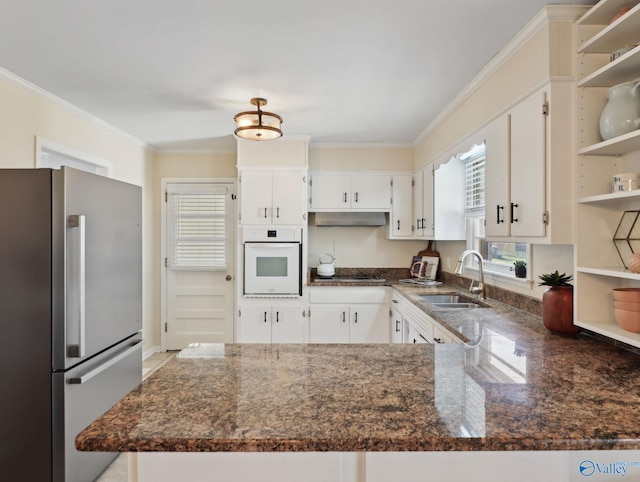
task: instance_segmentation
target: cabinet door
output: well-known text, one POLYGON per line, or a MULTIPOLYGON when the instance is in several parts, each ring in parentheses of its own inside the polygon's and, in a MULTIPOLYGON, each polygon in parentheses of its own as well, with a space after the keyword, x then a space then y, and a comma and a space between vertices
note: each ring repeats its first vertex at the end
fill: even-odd
POLYGON ((434 219, 433 215, 434 211, 434 175, 432 166, 427 166, 422 170, 423 180, 422 218, 422 226, 423 236, 428 237, 433 237, 434 233, 434 219))
POLYGON ((266 305, 262 306, 241 306, 240 308, 238 341, 241 343, 271 343, 271 306, 266 305))
POLYGON ((389 343, 390 339, 389 326, 388 322, 389 318, 388 305, 384 304, 358 304, 350 306, 351 315, 350 338, 350 343, 389 343))
POLYGON ((333 209, 344 209, 351 206, 351 179, 349 175, 342 175, 314 173, 311 182, 311 201, 310 206, 312 210, 333 209))
POLYGON ((442 344, 451 343, 457 343, 458 341, 455 336, 445 329, 437 325, 433 325, 433 339, 434 343, 442 344))
POLYGON ((304 342, 303 325, 303 319, 302 314, 303 310, 302 306, 291 306, 281 305, 272 307, 271 318, 271 328, 272 326, 271 339, 271 343, 300 343, 304 342))
POLYGON ((272 171, 266 170, 264 171, 243 171, 241 175, 240 192, 241 224, 271 224, 272 198, 272 171))
POLYGON ((543 106, 547 97, 543 91, 532 95, 514 107, 510 113, 511 149, 511 167, 510 171, 511 201, 513 208, 511 231, 511 236, 546 236, 546 226, 542 219, 546 208, 545 168, 546 164, 546 117, 543 113, 543 106))
POLYGON ((488 125, 485 132, 485 215, 486 223, 485 228, 486 236, 508 236, 510 232, 509 212, 510 190, 509 133, 509 115, 505 114, 488 125))
POLYGON ((315 304, 310 306, 309 331, 309 343, 349 343, 349 305, 315 304))
POLYGON ((424 179, 423 174, 423 170, 415 171, 413 178, 413 199, 412 236, 419 239, 423 238, 422 220, 423 216, 423 193, 424 189, 423 182, 424 179))
POLYGON ((410 238, 412 234, 412 175, 408 174, 406 175, 395 175, 392 179, 392 200, 389 231, 389 238, 410 238))
POLYGON ((391 176, 387 175, 369 174, 371 175, 364 174, 362 175, 356 174, 351 175, 351 207, 355 209, 370 209, 389 210, 391 206, 391 176))
POLYGON ((298 170, 273 171, 272 203, 273 204, 271 213, 273 224, 302 224, 306 221, 305 216, 306 207, 304 175, 298 170))
POLYGON ((391 311, 391 343, 403 343, 403 335, 404 327, 402 314, 400 310, 393 307, 391 311))
POLYGON ((465 163, 457 156, 440 165, 433 173, 433 201, 434 237, 438 240, 466 240, 465 215, 466 192, 465 163))

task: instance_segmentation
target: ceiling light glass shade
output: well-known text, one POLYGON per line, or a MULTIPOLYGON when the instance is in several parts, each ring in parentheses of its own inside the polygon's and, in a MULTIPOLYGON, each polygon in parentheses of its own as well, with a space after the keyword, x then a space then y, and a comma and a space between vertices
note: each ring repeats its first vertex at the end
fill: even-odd
POLYGON ((249 102, 257 107, 257 111, 248 111, 239 113, 233 118, 236 123, 235 135, 241 138, 252 140, 269 140, 276 139, 282 136, 281 124, 283 119, 278 115, 273 113, 263 111, 259 108, 267 104, 267 100, 262 98, 254 98, 249 102))

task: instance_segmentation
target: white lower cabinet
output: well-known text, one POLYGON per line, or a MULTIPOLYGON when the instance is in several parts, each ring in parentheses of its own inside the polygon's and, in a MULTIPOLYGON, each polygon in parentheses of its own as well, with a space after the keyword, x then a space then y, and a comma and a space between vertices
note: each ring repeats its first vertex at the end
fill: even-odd
POLYGON ((302 305, 255 305, 251 304, 239 306, 238 343, 304 343, 304 310, 302 305))
POLYGON ((368 287, 318 288, 309 290, 309 343, 390 343, 388 292, 387 288, 368 287))
POLYGON ((511 482, 536 482, 549 480, 567 482, 622 480, 637 480, 636 462, 640 456, 640 451, 629 450, 573 451, 515 451, 374 452, 352 452, 216 453, 191 453, 145 452, 128 454, 130 482, 173 482, 178 481, 201 482, 255 482, 324 482, 331 481, 354 482, 387 482, 391 481, 414 482, 438 481, 511 482), (598 463, 603 470, 588 476, 581 473, 585 462, 598 463), (605 472, 609 467, 628 467, 630 479, 619 474, 605 472))
POLYGON ((391 343, 403 343, 404 339, 404 325, 403 316, 401 310, 393 306, 391 312, 391 343))

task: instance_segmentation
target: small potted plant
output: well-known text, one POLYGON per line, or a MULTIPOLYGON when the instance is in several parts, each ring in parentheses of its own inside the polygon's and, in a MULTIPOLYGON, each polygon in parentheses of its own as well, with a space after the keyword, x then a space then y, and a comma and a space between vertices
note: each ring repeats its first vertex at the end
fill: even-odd
POLYGON ((552 332, 564 334, 577 334, 581 329, 573 324, 573 287, 570 282, 572 281, 574 275, 560 274, 557 270, 553 273, 540 275, 538 285, 550 287, 543 293, 542 302, 542 316, 544 326, 552 332))
POLYGON ((515 272, 515 277, 518 278, 526 278, 527 274, 526 269, 526 261, 522 260, 517 260, 514 262, 515 272))

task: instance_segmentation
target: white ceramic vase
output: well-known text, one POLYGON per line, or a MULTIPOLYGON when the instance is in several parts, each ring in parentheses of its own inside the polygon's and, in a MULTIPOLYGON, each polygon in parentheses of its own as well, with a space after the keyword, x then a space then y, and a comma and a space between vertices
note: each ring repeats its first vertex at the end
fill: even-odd
POLYGON ((624 83, 612 87, 608 90, 609 98, 607 103, 601 114, 599 125, 601 135, 603 140, 608 140, 633 131, 640 128, 640 80, 630 82, 624 83))

